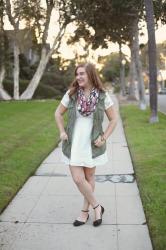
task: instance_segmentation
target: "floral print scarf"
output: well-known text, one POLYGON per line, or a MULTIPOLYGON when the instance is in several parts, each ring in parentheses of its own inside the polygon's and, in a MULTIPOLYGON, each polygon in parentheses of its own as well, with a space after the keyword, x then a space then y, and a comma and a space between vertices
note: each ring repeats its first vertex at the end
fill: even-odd
POLYGON ((92 89, 88 98, 88 100, 86 97, 84 93, 83 88, 79 88, 78 91, 77 96, 78 106, 78 110, 80 114, 84 116, 88 116, 95 111, 96 106, 98 102, 99 94, 99 90, 95 88, 92 88, 92 89))

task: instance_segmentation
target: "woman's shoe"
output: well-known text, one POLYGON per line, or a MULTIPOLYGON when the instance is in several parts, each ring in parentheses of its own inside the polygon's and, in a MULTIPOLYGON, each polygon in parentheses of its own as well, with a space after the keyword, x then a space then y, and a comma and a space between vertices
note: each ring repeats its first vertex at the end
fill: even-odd
POLYGON ((101 214, 101 218, 96 220, 93 222, 93 226, 97 227, 98 226, 102 223, 102 216, 104 212, 104 206, 103 208, 99 203, 97 206, 92 209, 95 209, 100 205, 101 209, 100 216, 101 214))
MULTIPOLYGON (((85 222, 77 220, 76 219, 73 223, 74 226, 80 226, 85 224, 89 218, 89 214, 88 213, 87 220, 85 222)), ((80 210, 83 212, 89 212, 89 210, 85 211, 87 210, 80 210)))

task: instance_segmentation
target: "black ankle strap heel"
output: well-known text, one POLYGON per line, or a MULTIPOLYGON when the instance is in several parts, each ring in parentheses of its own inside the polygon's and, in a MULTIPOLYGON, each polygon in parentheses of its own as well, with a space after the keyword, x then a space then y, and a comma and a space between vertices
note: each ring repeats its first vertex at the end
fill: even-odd
MULTIPOLYGON (((83 225, 87 222, 89 218, 89 213, 85 222, 83 221, 75 220, 73 223, 74 226, 79 226, 83 225)), ((89 210, 80 210, 83 212, 89 212, 89 210)))
POLYGON ((97 227, 98 226, 102 223, 102 216, 104 212, 104 207, 103 207, 99 204, 92 209, 96 209, 99 205, 101 208, 101 213, 100 211, 101 218, 97 220, 96 219, 93 223, 93 226, 97 227))
POLYGON ((99 204, 94 207, 92 208, 95 209, 101 204, 99 204))

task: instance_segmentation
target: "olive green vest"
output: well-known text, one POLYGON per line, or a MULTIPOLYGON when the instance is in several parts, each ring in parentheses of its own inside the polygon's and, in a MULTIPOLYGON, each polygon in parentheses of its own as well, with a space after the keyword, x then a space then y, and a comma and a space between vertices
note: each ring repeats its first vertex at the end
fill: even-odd
MULTIPOLYGON (((91 142, 92 154, 92 158, 94 158, 104 153, 106 149, 106 143, 105 143, 100 147, 98 147, 94 145, 94 141, 98 138, 98 136, 103 134, 102 122, 103 122, 105 106, 104 105, 105 93, 104 91, 100 91, 99 98, 99 100, 96 106, 96 108, 93 114, 93 125, 91 135, 91 142)), ((66 140, 62 141, 62 151, 69 159, 71 154, 72 137, 74 126, 76 118, 76 95, 72 95, 70 98, 69 104, 68 107, 68 122, 66 127, 65 130, 68 136, 68 141, 66 140)))

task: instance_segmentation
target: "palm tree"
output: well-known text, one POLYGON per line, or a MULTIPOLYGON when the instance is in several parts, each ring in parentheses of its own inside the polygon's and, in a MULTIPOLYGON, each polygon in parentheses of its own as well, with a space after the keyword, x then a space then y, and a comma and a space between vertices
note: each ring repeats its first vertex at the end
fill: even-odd
POLYGON ((153 1, 151 0, 144 0, 145 7, 146 13, 146 18, 148 33, 148 47, 149 67, 149 80, 150 100, 150 108, 151 110, 150 123, 153 123, 158 122, 157 109, 157 75, 156 56, 156 50, 155 31, 154 16, 153 1))

